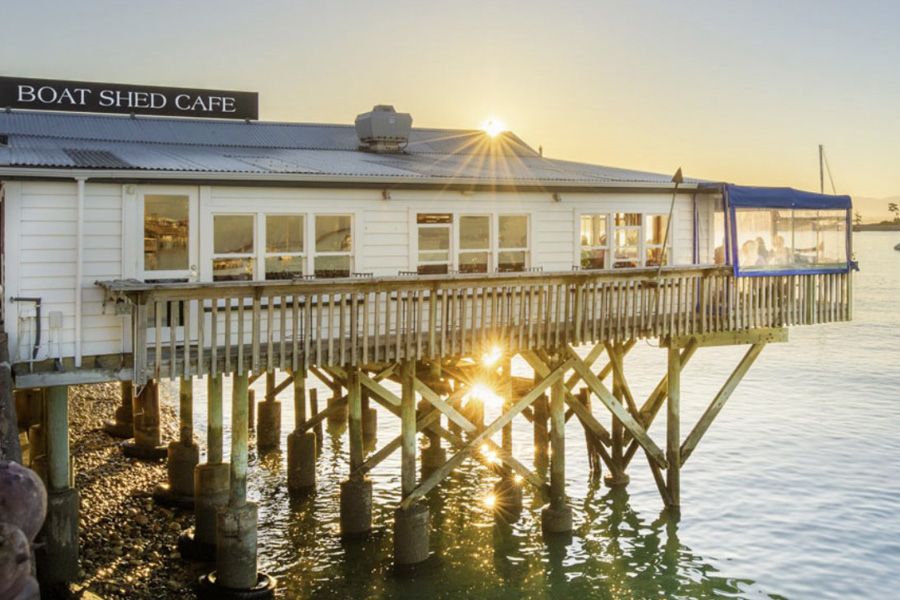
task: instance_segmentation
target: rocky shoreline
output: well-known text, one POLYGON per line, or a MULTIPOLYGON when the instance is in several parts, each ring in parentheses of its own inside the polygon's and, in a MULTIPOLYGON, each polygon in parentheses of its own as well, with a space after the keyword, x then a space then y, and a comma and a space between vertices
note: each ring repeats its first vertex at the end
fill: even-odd
MULTIPOLYGON (((166 479, 165 463, 145 463, 124 457, 119 446, 121 442, 102 431, 103 421, 111 417, 119 403, 120 389, 119 384, 98 384, 70 388, 70 446, 75 468, 75 483, 81 498, 80 533, 80 578, 70 586, 76 596, 88 597, 92 594, 105 598, 154 599, 179 599, 193 596, 192 586, 197 577, 211 567, 182 562, 177 550, 177 539, 181 532, 192 524, 192 514, 188 511, 166 509, 155 504, 151 496, 155 486, 166 479)), ((174 407, 161 402, 162 440, 176 439, 177 423, 174 407)))

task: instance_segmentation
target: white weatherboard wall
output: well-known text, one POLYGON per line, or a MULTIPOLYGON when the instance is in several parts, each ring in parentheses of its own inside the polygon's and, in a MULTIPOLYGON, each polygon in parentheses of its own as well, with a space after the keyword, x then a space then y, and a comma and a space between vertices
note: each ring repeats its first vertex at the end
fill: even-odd
MULTIPOLYGON (((5 183, 6 220, 5 227, 7 278, 4 291, 7 302, 10 296, 41 297, 41 345, 37 359, 73 356, 75 347, 76 241, 77 188, 75 182, 24 182, 5 183), (62 328, 50 330, 51 312, 62 312, 62 328)), ((82 321, 82 352, 84 356, 121 352, 123 321, 121 317, 103 314, 101 290, 94 285, 96 280, 122 277, 122 185, 92 184, 88 182, 85 187, 83 238, 82 321)), ((6 326, 10 335, 10 349, 14 362, 29 360, 34 337, 34 305, 30 303, 8 303, 6 326)))
MULTIPOLYGON (((547 271, 568 271, 579 262, 579 222, 581 214, 627 212, 668 215, 671 193, 563 193, 557 202, 550 193, 478 192, 391 190, 390 199, 383 199, 381 190, 350 190, 232 186, 193 186, 199 200, 198 227, 199 280, 211 281, 212 216, 217 213, 257 215, 256 256, 262 257, 262 216, 268 213, 347 214, 353 215, 354 271, 392 277, 400 271, 415 270, 417 257, 416 213, 491 214, 527 214, 530 218, 531 265, 547 271)), ((6 296, 33 296, 42 298, 42 340, 38 360, 57 356, 56 339, 62 358, 74 355, 77 190, 75 180, 56 182, 5 182, 6 296), (62 330, 49 330, 49 313, 56 311, 63 313, 62 330)), ((84 223, 82 352, 84 356, 120 353, 129 346, 124 318, 111 313, 103 314, 101 290, 94 285, 95 281, 139 276, 143 254, 143 224, 140 204, 143 192, 165 193, 167 186, 95 184, 88 181, 85 190, 84 223)), ((693 248, 693 208, 691 194, 680 194, 676 201, 671 234, 675 264, 691 264, 693 248)), ((27 361, 33 334, 33 304, 8 304, 7 328, 14 362, 27 361)), ((172 193, 183 193, 186 186, 171 186, 172 193)), ((311 249, 312 236, 307 235, 307 250, 311 249)))

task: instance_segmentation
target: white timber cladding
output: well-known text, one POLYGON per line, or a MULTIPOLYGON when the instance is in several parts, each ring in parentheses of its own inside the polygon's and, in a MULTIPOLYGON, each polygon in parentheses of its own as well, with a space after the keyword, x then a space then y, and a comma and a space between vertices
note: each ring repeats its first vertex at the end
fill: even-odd
MULTIPOLYGON (((103 310, 101 290, 93 284, 97 280, 143 277, 144 243, 142 198, 146 194, 189 194, 199 207, 191 212, 191 266, 198 267, 189 275, 202 281, 212 281, 212 230, 214 214, 255 215, 255 279, 265 277, 265 216, 299 214, 305 216, 305 272, 310 273, 315 255, 315 215, 347 215, 351 217, 351 271, 376 276, 392 276, 417 269, 417 213, 451 213, 456 224, 463 215, 491 215, 493 270, 497 265, 498 215, 523 215, 528 217, 528 265, 548 271, 570 271, 580 260, 580 215, 624 213, 669 214, 670 193, 562 193, 556 202, 549 193, 479 192, 392 190, 389 199, 383 199, 381 190, 354 190, 264 187, 104 184, 87 181, 85 190, 82 340, 83 356, 119 353, 131 347, 126 318, 103 310)), ((75 180, 56 182, 18 181, 5 183, 6 268, 5 296, 34 296, 42 299, 42 337, 39 359, 74 355, 77 190, 75 180), (49 329, 49 313, 56 311, 63 313, 62 328, 57 332, 49 329)), ((671 233, 674 264, 691 264, 693 248, 693 206, 691 193, 677 195, 671 233)), ((33 304, 10 303, 7 326, 14 362, 27 361, 33 339, 33 304)), ((701 194, 701 223, 710 224, 710 207, 701 194)), ((458 253, 458 230, 451 233, 451 253, 458 253)), ((701 263, 704 259, 711 242, 701 237, 701 263)))
MULTIPOLYGON (((18 182, 7 184, 8 198, 6 229, 8 278, 4 290, 6 296, 32 297, 41 298, 41 337, 38 359, 73 356, 75 349, 76 240, 77 188, 74 180, 66 182, 18 182), (62 312, 62 326, 57 329, 50 329, 50 313, 62 312)), ((83 236, 83 275, 80 287, 82 298, 82 353, 86 356, 119 352, 122 348, 123 318, 102 312, 103 292, 93 284, 96 280, 123 277, 122 210, 122 185, 92 183, 88 182, 85 189, 83 236)), ((28 302, 9 303, 7 326, 10 337, 10 351, 15 363, 29 360, 35 334, 35 305, 28 302)))

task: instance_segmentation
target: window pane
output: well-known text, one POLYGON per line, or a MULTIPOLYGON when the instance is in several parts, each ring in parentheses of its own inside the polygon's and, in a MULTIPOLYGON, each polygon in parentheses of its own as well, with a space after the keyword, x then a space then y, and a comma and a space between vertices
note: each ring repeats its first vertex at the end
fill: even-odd
POLYGON ((768 258, 768 249, 771 244, 772 234, 775 230, 774 217, 777 212, 771 209, 737 209, 736 214, 736 222, 738 237, 738 260, 741 268, 746 269, 766 265, 768 258))
POLYGON ((488 264, 489 252, 465 252, 459 254, 459 269, 461 273, 486 273, 488 270, 488 264))
POLYGON ((448 213, 432 214, 421 213, 417 215, 417 224, 452 224, 452 215, 448 213))
POLYGON ((447 264, 430 264, 428 265, 419 265, 416 271, 420 274, 448 274, 449 269, 447 264))
POLYGON ((449 263, 449 252, 419 252, 419 262, 444 262, 449 263))
POLYGON ((450 227, 420 227, 418 233, 418 246, 420 251, 443 250, 449 250, 450 246, 450 227))
POLYGON ((315 258, 315 276, 323 278, 342 277, 350 277, 350 256, 319 256, 315 258))
POLYGON ((581 246, 607 246, 607 215, 583 215, 581 218, 581 246))
POLYGON ((188 241, 189 233, 189 197, 185 195, 146 195, 144 199, 144 270, 149 271, 172 270, 187 270, 189 266, 188 241))
POLYGON ((304 253, 304 217, 300 215, 266 215, 266 253, 304 253))
POLYGON ((498 270, 502 272, 524 271, 526 267, 526 251, 500 251, 498 258, 498 270))
POLYGON ((664 253, 661 246, 656 248, 646 248, 646 257, 645 266, 659 266, 661 259, 663 265, 668 264, 668 253, 664 253))
POLYGON ((472 249, 486 249, 490 247, 490 224, 489 217, 485 216, 464 216, 460 218, 460 248, 465 250, 472 249))
POLYGON ((847 262, 846 249, 846 211, 819 211, 818 227, 819 227, 817 260, 819 264, 841 264, 847 262))
POLYGON ((222 259, 213 259, 213 281, 248 281, 253 279, 253 259, 249 258, 226 258, 222 259))
POLYGON ((818 239, 817 231, 818 211, 812 210, 795 210, 793 214, 793 228, 794 236, 792 256, 794 264, 807 265, 812 265, 816 264, 818 239))
POLYGON ((663 244, 665 238, 668 219, 668 215, 649 215, 645 221, 645 241, 650 244, 659 245, 663 244))
POLYGON ((348 215, 339 215, 337 216, 316 216, 316 242, 315 247, 317 252, 352 252, 351 225, 351 217, 348 215))
POLYGON ((580 264, 582 269, 601 269, 605 268, 605 262, 606 250, 600 249, 596 249, 592 250, 581 250, 581 260, 580 264))
POLYGON ((215 215, 213 224, 214 228, 213 236, 214 240, 213 254, 249 254, 254 252, 254 217, 250 215, 215 215))
POLYGON ((521 215, 502 215, 498 217, 499 233, 499 248, 528 248, 528 220, 527 216, 521 215))
POLYGON ((641 226, 641 213, 616 213, 615 218, 615 226, 641 226))
POLYGON ((302 276, 304 271, 304 258, 299 256, 275 256, 265 258, 265 268, 266 272, 265 277, 268 280, 283 279, 289 279, 302 276))

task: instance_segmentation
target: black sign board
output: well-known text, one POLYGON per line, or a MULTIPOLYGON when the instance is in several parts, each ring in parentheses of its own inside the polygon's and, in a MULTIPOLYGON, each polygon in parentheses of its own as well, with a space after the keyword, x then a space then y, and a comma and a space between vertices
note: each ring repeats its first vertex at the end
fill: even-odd
POLYGON ((8 77, 0 77, 0 107, 43 110, 133 114, 258 120, 258 94, 253 92, 227 91, 67 81, 8 77))

